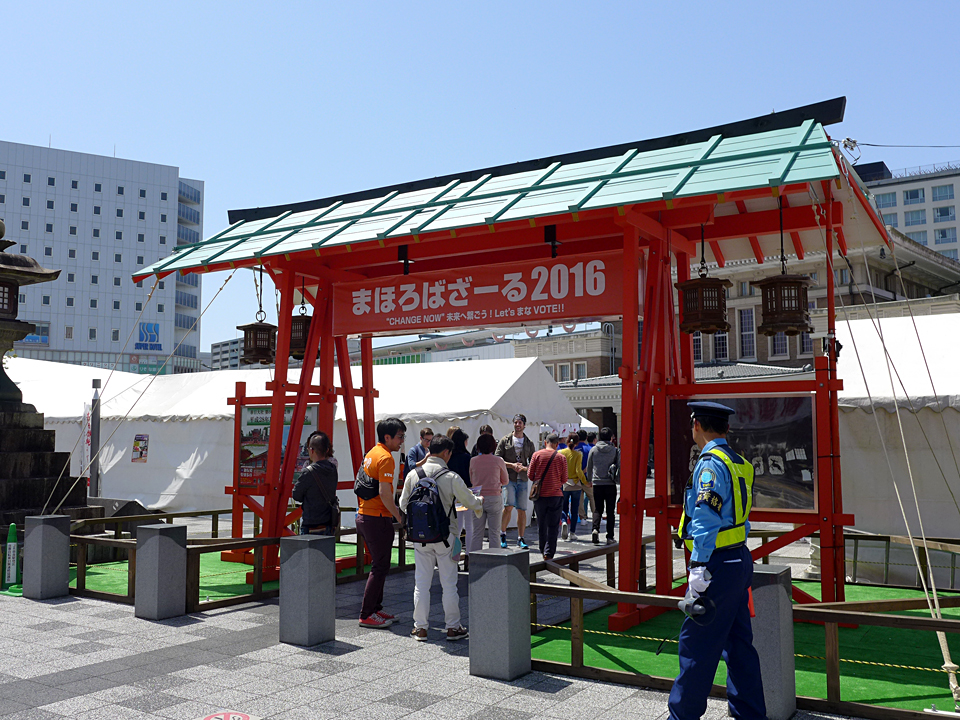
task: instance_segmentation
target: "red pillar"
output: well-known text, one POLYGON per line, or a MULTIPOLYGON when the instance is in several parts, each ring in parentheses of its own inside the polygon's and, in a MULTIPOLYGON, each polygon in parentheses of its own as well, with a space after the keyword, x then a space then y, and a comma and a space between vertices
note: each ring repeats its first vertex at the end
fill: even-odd
POLYGON ((373 383, 373 361, 372 338, 368 336, 361 338, 361 370, 363 390, 363 426, 364 450, 368 451, 376 445, 377 440, 374 401, 376 394, 373 383))
POLYGON ((351 458, 354 475, 358 472, 364 456, 364 449, 361 443, 359 421, 356 405, 356 395, 353 383, 347 339, 345 336, 339 336, 335 338, 336 346, 336 355, 341 387, 343 391, 343 399, 351 458))

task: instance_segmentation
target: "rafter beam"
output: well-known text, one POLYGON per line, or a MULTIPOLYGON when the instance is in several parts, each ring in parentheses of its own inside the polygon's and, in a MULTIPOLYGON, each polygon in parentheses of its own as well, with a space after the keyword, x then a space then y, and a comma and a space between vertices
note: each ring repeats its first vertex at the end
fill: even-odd
MULTIPOLYGON (((759 264, 764 264, 764 256, 757 237, 755 236, 749 236, 748 238, 755 258, 759 264)), ((735 203, 738 210, 741 215, 747 214, 747 210, 744 201, 738 199, 735 203)))
MULTIPOLYGON (((713 224, 705 229, 705 236, 708 241, 719 241, 727 239, 779 235, 780 223, 778 209, 748 213, 743 215, 731 215, 716 217, 713 224)), ((800 232, 819 228, 813 206, 803 206, 783 209, 784 230, 800 232)), ((843 220, 843 203, 835 200, 826 210, 832 213, 834 227, 841 225, 843 220)))
MULTIPOLYGON (((790 234, 796 256, 799 260, 803 260, 805 256, 804 248, 799 233, 793 230, 790 234)), ((789 200, 785 194, 781 196, 782 203, 784 208, 790 207, 789 200)))

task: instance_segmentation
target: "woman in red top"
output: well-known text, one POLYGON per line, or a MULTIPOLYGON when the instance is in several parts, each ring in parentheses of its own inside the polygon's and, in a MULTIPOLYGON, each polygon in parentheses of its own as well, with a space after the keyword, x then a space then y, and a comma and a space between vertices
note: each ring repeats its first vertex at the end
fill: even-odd
POLYGON ((487 528, 490 547, 500 546, 498 537, 503 511, 502 489, 508 482, 509 478, 504 459, 494 454, 497 444, 496 438, 491 434, 481 434, 476 444, 478 455, 470 459, 469 476, 473 491, 483 498, 483 515, 479 518, 468 518, 470 525, 467 548, 468 553, 482 549, 484 528, 487 528))
POLYGON ((563 496, 562 487, 567 478, 567 463, 557 450, 559 443, 559 435, 552 433, 546 437, 545 449, 535 452, 530 462, 528 475, 532 481, 542 478, 540 496, 534 503, 538 526, 539 548, 545 561, 554 558, 560 526, 563 496))

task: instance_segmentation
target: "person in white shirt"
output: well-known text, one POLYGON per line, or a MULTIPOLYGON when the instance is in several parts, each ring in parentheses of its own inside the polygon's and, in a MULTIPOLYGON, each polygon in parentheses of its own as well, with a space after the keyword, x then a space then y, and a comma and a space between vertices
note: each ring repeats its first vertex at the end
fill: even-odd
MULTIPOLYGON (((443 508, 449 508, 450 530, 445 541, 429 543, 413 543, 415 556, 414 625, 412 636, 419 641, 426 641, 430 604, 430 589, 435 568, 439 569, 447 640, 454 641, 468 637, 468 630, 462 626, 457 585, 458 567, 461 545, 457 531, 458 527, 455 501, 481 517, 483 512, 483 500, 468 489, 462 478, 447 468, 447 463, 454 447, 453 440, 443 435, 435 435, 430 444, 428 458, 420 470, 435 482, 443 508)), ((416 469, 406 475, 399 505, 402 512, 407 512, 414 491, 421 480, 416 469)))

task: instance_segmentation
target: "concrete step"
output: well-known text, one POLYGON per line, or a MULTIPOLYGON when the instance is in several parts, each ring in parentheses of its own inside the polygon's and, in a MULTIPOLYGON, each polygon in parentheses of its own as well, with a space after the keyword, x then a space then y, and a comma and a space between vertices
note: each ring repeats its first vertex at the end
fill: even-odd
POLYGON ((0 478, 0 517, 10 512, 29 511, 25 514, 37 514, 51 497, 47 512, 51 512, 62 499, 64 507, 87 507, 87 492, 86 479, 81 479, 74 484, 75 478, 65 476, 59 479, 56 475, 37 478, 0 478))
MULTIPOLYGON (((70 454, 66 452, 0 452, 0 481, 7 479, 18 479, 52 477, 59 476, 69 461, 70 454)), ((0 507, 4 506, 0 501, 0 507)))
POLYGON ((55 431, 42 428, 4 428, 0 433, 0 453, 29 451, 36 452, 53 452, 55 448, 55 431))
POLYGON ((44 415, 37 412, 34 410, 26 410, 22 408, 31 408, 34 406, 20 405, 21 409, 11 410, 0 407, 0 430, 5 430, 9 428, 43 428, 44 415))

